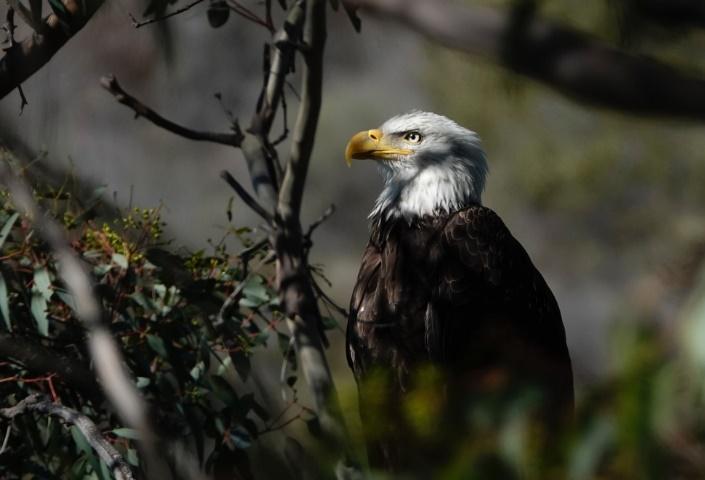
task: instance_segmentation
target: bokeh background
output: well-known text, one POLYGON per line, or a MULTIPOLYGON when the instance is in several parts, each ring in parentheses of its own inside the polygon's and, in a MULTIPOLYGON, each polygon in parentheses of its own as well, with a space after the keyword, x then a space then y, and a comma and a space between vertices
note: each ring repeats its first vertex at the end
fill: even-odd
MULTIPOLYGON (((338 210, 317 232, 311 262, 322 265, 332 284, 330 295, 346 306, 368 234, 367 215, 382 184, 373 165, 359 163, 348 169, 341 158, 344 146, 352 133, 377 126, 392 115, 414 109, 426 109, 445 114, 483 137, 491 168, 484 203, 498 212, 544 274, 561 305, 579 392, 611 372, 619 356, 614 338, 619 325, 634 323, 659 324, 667 330, 676 328, 682 306, 693 285, 705 248, 705 127, 676 120, 639 118, 578 104, 542 86, 489 64, 430 44, 399 26, 363 17, 363 33, 356 33, 342 12, 329 18, 329 42, 326 50, 324 105, 304 203, 304 222, 315 220, 332 202, 338 210)), ((234 16, 219 30, 208 26, 205 3, 164 23, 133 29, 129 14, 140 17, 145 2, 121 0, 108 2, 88 25, 46 66, 23 85, 30 104, 20 113, 19 95, 13 94, 0 101, 0 134, 26 146, 42 161, 71 172, 88 182, 106 186, 105 197, 121 206, 162 206, 173 243, 197 250, 223 235, 231 190, 217 175, 225 168, 241 179, 247 179, 242 153, 231 148, 181 139, 137 118, 100 87, 99 77, 113 72, 124 88, 167 117, 193 128, 227 131, 229 111, 246 125, 253 111, 262 79, 261 44, 270 35, 263 28, 234 16)), ((616 2, 548 1, 542 2, 543 14, 625 47, 701 73, 705 65, 705 37, 700 31, 624 29, 616 2)), ((354 388, 342 352, 343 333, 331 332, 331 358, 342 390, 354 388)), ((257 226, 257 219, 235 201, 235 224, 257 226)), ((295 108, 294 84, 286 97, 295 108)))

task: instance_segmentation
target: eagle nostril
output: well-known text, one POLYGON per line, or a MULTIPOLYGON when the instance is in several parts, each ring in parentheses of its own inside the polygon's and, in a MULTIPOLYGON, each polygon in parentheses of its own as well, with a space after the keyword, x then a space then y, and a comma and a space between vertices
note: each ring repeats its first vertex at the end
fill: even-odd
POLYGON ((380 138, 379 133, 378 131, 374 130, 369 130, 368 133, 368 135, 372 140, 379 141, 380 138))

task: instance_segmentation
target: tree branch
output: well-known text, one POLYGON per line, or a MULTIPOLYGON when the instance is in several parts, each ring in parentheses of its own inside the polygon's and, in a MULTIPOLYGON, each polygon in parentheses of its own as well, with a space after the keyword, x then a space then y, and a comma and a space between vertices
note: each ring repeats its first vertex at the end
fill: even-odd
POLYGON ((301 33, 305 18, 305 13, 302 0, 296 0, 291 7, 283 26, 275 35, 273 39, 273 53, 264 87, 262 96, 242 143, 242 150, 246 160, 256 195, 263 202, 265 206, 273 211, 276 207, 279 187, 278 170, 275 157, 273 158, 274 150, 268 140, 268 136, 280 102, 287 75, 292 69, 297 46, 300 41, 301 33))
POLYGON ((129 466, 119 453, 106 439, 102 437, 98 428, 90 418, 77 411, 62 405, 53 403, 43 395, 34 394, 27 397, 14 406, 0 409, 0 417, 10 420, 19 415, 32 412, 59 417, 66 423, 77 427, 99 457, 118 480, 131 480, 135 478, 129 466))
POLYGON ((40 29, 24 40, 11 46, 0 60, 0 100, 20 85, 49 61, 69 39, 79 32, 103 3, 105 0, 62 0, 58 2, 65 8, 61 19, 55 14, 51 14, 44 19, 40 29))
POLYGON ((508 15, 494 8, 452 3, 446 0, 346 0, 348 4, 363 8, 367 11, 378 16, 395 20, 417 31, 435 42, 503 65, 514 71, 543 83, 574 99, 634 114, 679 117, 705 121, 705 79, 689 76, 670 66, 614 48, 587 34, 534 17, 533 13, 516 10, 514 15, 508 15))
POLYGON ((28 370, 37 374, 56 373, 61 380, 69 386, 91 397, 100 396, 100 392, 92 372, 76 359, 58 353, 36 342, 18 336, 0 332, 0 358, 11 358, 22 364, 28 370))
POLYGON ((341 411, 331 372, 325 354, 320 328, 322 321, 307 265, 303 235, 299 215, 304 186, 320 111, 322 90, 323 55, 326 38, 326 0, 307 0, 306 5, 306 22, 304 27, 303 46, 304 65, 302 74, 303 88, 297 121, 293 134, 292 148, 278 199, 277 214, 278 225, 274 235, 274 247, 277 254, 277 284, 281 301, 299 358, 299 364, 312 393, 317 414, 323 434, 336 453, 343 458, 337 471, 338 479, 360 474, 349 441, 348 433, 341 411))
POLYGON ((273 224, 273 218, 272 214, 266 211, 240 184, 228 171, 221 172, 221 176, 233 189, 243 201, 249 207, 269 224, 273 224))
POLYGON ((135 113, 136 117, 143 117, 158 126, 177 135, 193 140, 200 141, 207 141, 239 148, 243 138, 238 125, 234 124, 234 133, 217 133, 197 131, 179 125, 163 117, 123 90, 113 75, 101 77, 101 85, 115 97, 118 102, 132 109, 135 113))
POLYGON ((323 61, 323 52, 326 39, 325 12, 325 5, 321 7, 316 5, 323 2, 312 1, 307 4, 307 21, 303 39, 305 47, 304 58, 305 66, 302 79, 303 87, 297 121, 293 134, 290 156, 280 191, 278 202, 278 212, 286 223, 289 218, 298 217, 300 210, 310 157, 313 147, 320 111, 322 95, 323 61))

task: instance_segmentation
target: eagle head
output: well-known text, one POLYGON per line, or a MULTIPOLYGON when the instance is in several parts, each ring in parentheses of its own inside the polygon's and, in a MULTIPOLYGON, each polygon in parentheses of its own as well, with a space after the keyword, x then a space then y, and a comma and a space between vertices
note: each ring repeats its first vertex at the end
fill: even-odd
POLYGON ((444 116, 428 112, 415 111, 388 119, 380 128, 360 132, 353 136, 346 148, 345 159, 349 166, 353 160, 373 160, 377 162, 385 180, 385 185, 370 216, 374 219, 386 219, 394 217, 403 217, 410 221, 417 217, 454 212, 467 206, 480 203, 488 168, 485 154, 476 133, 461 126, 444 116))

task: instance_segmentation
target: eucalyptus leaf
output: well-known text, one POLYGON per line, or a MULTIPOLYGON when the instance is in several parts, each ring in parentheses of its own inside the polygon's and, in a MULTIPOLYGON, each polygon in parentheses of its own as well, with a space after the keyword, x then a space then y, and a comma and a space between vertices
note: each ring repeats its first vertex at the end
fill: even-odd
POLYGON ((155 335, 150 334, 146 336, 147 342, 150 347, 159 355, 163 358, 167 358, 168 356, 164 342, 161 338, 155 335))
POLYGON ((14 213, 5 223, 0 231, 0 250, 4 244, 10 233, 12 228, 19 217, 19 213, 14 213))
POLYGON ((234 429, 230 431, 230 438, 234 445, 238 448, 242 449, 246 449, 250 447, 252 443, 252 438, 249 433, 245 428, 239 426, 234 429))
POLYGON ((9 307, 9 300, 7 286, 5 279, 0 271, 0 314, 1 314, 6 327, 8 331, 12 332, 12 326, 10 318, 9 307))
POLYGON ((34 285, 32 289, 38 291, 42 295, 48 300, 52 295, 51 283, 51 279, 48 271, 44 266, 39 268, 35 269, 34 274, 33 283, 34 285))
POLYGON ((135 449, 128 449, 127 452, 126 457, 126 461, 133 466, 138 467, 139 465, 139 458, 135 449))
POLYGON ((129 428, 118 428, 111 430, 113 434, 119 437, 135 440, 138 440, 139 438, 138 432, 136 430, 129 428))
POLYGON ((45 297, 38 292, 32 292, 31 303, 31 312, 37 324, 38 332, 43 336, 48 336, 49 330, 47 311, 47 301, 45 297))
POLYGON ((128 268, 129 264, 127 257, 125 255, 117 253, 113 253, 112 258, 112 262, 119 266, 121 268, 125 270, 128 268))
POLYGON ((145 377, 137 377, 136 380, 136 384, 137 388, 141 389, 146 387, 150 385, 151 381, 149 378, 145 377))
POLYGON ((39 333, 44 336, 48 336, 49 332, 49 324, 47 310, 48 302, 52 295, 51 285, 51 281, 48 270, 44 267, 35 268, 33 282, 31 302, 30 310, 37 324, 37 328, 39 333))
POLYGON ((74 443, 78 450, 88 454, 92 453, 92 449, 88 443, 84 436, 76 426, 71 426, 70 430, 74 443))
POLYGON ((270 297, 269 293, 266 288, 263 284, 261 277, 256 276, 252 277, 245 282, 245 285, 242 289, 243 294, 247 297, 253 299, 260 300, 263 302, 268 301, 270 297))
POLYGON ((203 362, 199 362, 190 370, 190 375, 193 379, 197 381, 202 375, 205 369, 205 366, 203 362))

